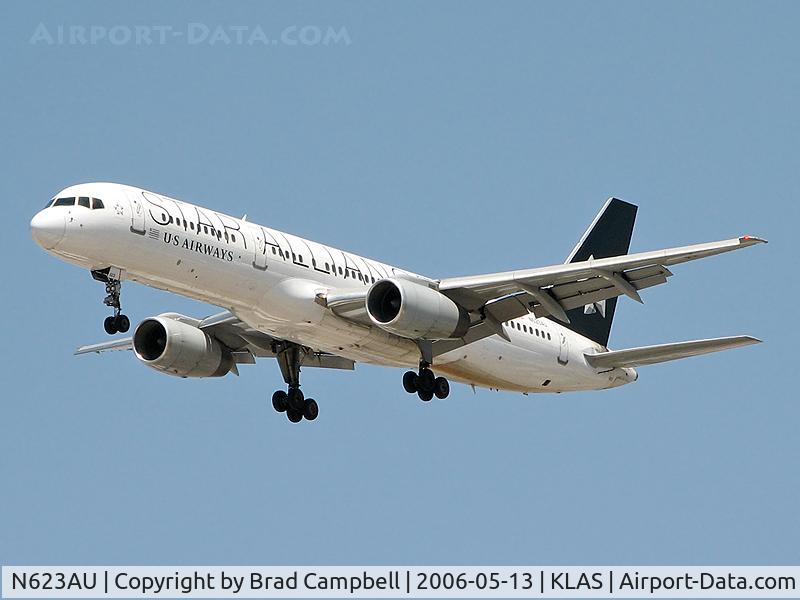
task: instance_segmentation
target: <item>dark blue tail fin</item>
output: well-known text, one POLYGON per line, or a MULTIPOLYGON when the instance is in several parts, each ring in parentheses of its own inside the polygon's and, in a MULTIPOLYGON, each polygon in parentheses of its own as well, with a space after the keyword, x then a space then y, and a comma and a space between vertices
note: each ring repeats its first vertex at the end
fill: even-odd
MULTIPOLYGON (((567 259, 566 263, 585 261, 591 258, 597 259, 623 255, 628 253, 638 206, 611 197, 606 203, 567 259)), ((607 346, 616 306, 617 298, 612 298, 591 305, 566 311, 571 323, 566 326, 580 334, 602 345, 607 346)))

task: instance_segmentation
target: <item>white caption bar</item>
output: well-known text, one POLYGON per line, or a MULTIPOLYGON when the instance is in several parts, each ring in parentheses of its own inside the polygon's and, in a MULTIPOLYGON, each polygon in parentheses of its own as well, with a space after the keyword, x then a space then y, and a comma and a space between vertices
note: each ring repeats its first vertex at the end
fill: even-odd
POLYGON ((2 598, 385 598, 609 598, 800 598, 800 566, 773 567, 654 567, 551 567, 524 566, 506 567, 354 567, 350 566, 298 567, 205 567, 123 566, 104 567, 2 566, 2 598))

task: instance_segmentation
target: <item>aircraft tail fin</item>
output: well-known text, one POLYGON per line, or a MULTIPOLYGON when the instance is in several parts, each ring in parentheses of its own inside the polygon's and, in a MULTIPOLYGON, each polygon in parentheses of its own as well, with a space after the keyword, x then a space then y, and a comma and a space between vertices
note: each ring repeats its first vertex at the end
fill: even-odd
MULTIPOLYGON (((565 261, 569 263, 624 255, 628 253, 638 207, 616 198, 611 198, 605 204, 565 261)), ((616 306, 617 297, 567 311, 570 323, 566 326, 580 334, 602 345, 607 346, 616 306)))
POLYGON ((591 354, 585 354, 586 360, 589 365, 596 368, 634 367, 660 363, 703 354, 741 347, 762 342, 758 339, 750 336, 734 336, 728 337, 671 343, 591 354))

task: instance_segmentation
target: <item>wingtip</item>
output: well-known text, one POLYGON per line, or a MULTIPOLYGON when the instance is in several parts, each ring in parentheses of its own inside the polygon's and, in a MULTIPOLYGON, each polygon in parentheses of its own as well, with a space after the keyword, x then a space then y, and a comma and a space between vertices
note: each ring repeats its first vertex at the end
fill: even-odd
POLYGON ((743 235, 739 237, 739 242, 743 244, 750 244, 765 243, 769 242, 765 239, 754 236, 747 235, 743 235))

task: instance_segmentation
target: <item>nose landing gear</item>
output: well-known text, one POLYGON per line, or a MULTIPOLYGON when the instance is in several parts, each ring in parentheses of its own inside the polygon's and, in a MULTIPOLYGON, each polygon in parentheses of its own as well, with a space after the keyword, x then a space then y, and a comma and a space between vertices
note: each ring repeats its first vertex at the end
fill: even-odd
POLYGON ((449 394, 450 389, 448 380, 443 377, 436 377, 429 367, 431 366, 425 361, 421 361, 420 364, 419 372, 407 371, 403 376, 403 386, 406 392, 410 394, 416 393, 422 401, 428 402, 435 396, 440 399, 445 399, 449 394))
POLYGON ((130 321, 128 317, 121 313, 121 306, 120 301, 122 281, 121 280, 121 271, 118 269, 109 268, 104 270, 92 271, 92 275, 95 280, 105 283, 106 293, 104 304, 114 310, 113 316, 107 317, 104 321, 104 329, 109 335, 113 335, 117 333, 126 333, 130 327, 130 321))

